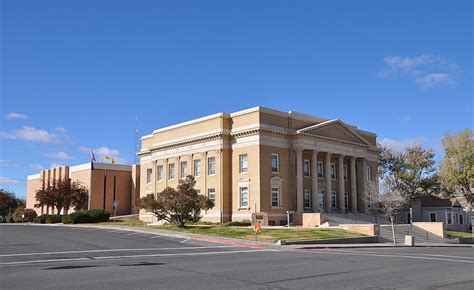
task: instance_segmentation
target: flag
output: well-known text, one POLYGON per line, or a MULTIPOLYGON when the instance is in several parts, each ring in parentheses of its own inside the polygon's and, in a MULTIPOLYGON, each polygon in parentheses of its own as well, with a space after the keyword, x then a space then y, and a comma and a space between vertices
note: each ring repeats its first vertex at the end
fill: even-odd
POLYGON ((92 146, 91 148, 91 156, 90 154, 91 168, 93 171, 94 167, 94 162, 96 161, 95 156, 93 152, 92 146))

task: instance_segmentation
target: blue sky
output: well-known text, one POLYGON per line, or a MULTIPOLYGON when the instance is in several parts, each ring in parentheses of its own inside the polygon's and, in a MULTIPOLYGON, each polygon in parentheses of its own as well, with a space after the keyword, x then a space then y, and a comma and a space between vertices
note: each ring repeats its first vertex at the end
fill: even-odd
POLYGON ((472 75, 473 55, 473 1, 448 0, 444 1, 156 1, 46 1, 2 0, 1 5, 1 68, 0 185, 24 197, 26 176, 55 164, 72 165, 89 161, 88 146, 96 147, 96 155, 112 154, 121 162, 134 162, 134 116, 138 115, 140 135, 149 134, 153 129, 222 111, 231 112, 259 105, 286 111, 291 110, 328 118, 339 118, 360 128, 376 132, 380 141, 399 148, 416 141, 440 152, 440 141, 445 131, 457 131, 473 125, 473 84, 472 75))

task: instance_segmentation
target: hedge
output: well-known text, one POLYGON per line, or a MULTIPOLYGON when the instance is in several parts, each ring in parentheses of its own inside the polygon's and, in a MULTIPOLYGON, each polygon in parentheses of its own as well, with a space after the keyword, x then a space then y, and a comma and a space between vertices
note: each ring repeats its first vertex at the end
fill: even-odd
POLYGON ((92 223, 105 222, 109 220, 110 214, 110 213, 104 210, 100 209, 92 209, 94 210, 89 210, 79 211, 72 213, 68 215, 64 215, 62 218, 62 222, 66 224, 88 223, 92 223))
POLYGON ((35 217, 33 221, 36 223, 42 223, 40 224, 49 223, 61 223, 63 215, 57 215, 51 214, 53 215, 47 214, 43 214, 43 215, 35 217))
POLYGON ((32 222, 33 220, 37 215, 37 214, 33 209, 25 208, 17 208, 14 213, 13 216, 13 221, 17 223, 24 222, 32 222), (22 218, 22 216, 23 215, 26 217, 22 218))

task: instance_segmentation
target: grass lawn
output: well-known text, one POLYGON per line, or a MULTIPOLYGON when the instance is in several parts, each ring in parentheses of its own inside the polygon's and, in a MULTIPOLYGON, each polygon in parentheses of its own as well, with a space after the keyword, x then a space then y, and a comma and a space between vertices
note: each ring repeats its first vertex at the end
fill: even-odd
MULTIPOLYGON (((299 228, 281 229, 263 228, 261 232, 258 235, 258 240, 266 242, 275 242, 279 240, 295 241, 302 240, 314 240, 338 238, 360 237, 365 235, 359 233, 347 231, 339 229, 305 229, 299 228)), ((242 239, 253 240, 255 236, 254 232, 252 228, 233 227, 211 226, 185 226, 184 228, 180 228, 173 225, 164 225, 160 226, 156 226, 156 228, 167 230, 182 232, 187 232, 191 233, 242 239)))
POLYGON ((454 237, 458 237, 467 238, 474 237, 474 233, 470 232, 453 231, 447 231, 448 234, 454 237))
POLYGON ((133 219, 130 219, 126 220, 118 220, 115 222, 112 220, 111 220, 107 222, 102 222, 98 224, 102 225, 115 226, 120 226, 139 227, 146 227, 148 223, 139 220, 133 219))

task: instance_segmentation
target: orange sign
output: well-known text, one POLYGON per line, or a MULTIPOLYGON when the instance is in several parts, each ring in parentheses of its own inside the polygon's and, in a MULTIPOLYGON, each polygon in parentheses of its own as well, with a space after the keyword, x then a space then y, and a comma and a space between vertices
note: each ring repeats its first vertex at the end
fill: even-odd
POLYGON ((254 231, 258 233, 259 232, 262 230, 261 224, 257 223, 254 225, 254 231))

